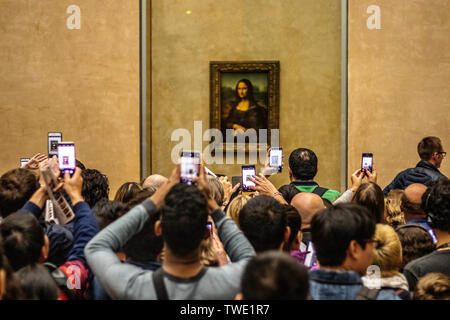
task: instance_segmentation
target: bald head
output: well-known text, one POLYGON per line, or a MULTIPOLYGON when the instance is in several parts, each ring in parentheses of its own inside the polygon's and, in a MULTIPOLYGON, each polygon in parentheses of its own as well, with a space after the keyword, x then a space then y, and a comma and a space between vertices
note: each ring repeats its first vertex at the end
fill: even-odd
POLYGON ((427 189, 426 185, 416 183, 408 186, 404 191, 401 201, 401 208, 404 213, 405 219, 407 221, 419 218, 425 217, 426 215, 422 208, 421 209, 422 197, 427 189))
POLYGON ((152 187, 156 189, 159 189, 162 185, 168 181, 169 180, 165 177, 161 175, 157 174, 153 174, 146 178, 142 185, 143 188, 147 188, 152 187))
POLYGON ((404 194, 406 198, 409 201, 413 203, 418 203, 419 205, 422 201, 422 197, 425 192, 427 188, 425 185, 416 183, 410 185, 404 190, 404 194))
POLYGON ((311 193, 301 192, 294 196, 291 201, 291 205, 295 207, 300 214, 302 218, 302 226, 309 226, 312 218, 315 214, 321 210, 326 208, 323 201, 321 197, 315 194, 311 193))

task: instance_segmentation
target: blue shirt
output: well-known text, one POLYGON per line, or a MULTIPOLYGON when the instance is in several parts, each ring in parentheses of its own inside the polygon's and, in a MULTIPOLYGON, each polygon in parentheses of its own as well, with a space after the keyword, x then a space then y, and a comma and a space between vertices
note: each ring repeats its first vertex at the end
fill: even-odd
MULTIPOLYGON (((355 271, 331 271, 321 269, 310 271, 310 295, 313 300, 354 300, 360 291, 363 284, 360 276, 355 271)), ((377 300, 401 300, 395 293, 395 291, 390 289, 381 289, 376 299, 377 300)))

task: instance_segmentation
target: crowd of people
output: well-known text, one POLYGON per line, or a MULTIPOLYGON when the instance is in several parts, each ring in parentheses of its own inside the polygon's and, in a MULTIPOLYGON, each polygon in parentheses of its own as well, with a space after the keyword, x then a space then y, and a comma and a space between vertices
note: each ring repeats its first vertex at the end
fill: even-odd
POLYGON ((352 186, 343 193, 319 185, 314 179, 317 173, 318 159, 312 149, 296 148, 289 156, 289 183, 277 189, 263 172, 251 178, 255 186, 251 192, 242 192, 240 184, 232 185, 228 177, 208 175, 202 163, 199 176, 190 184, 180 182, 180 165, 175 166, 170 176, 152 175, 140 182, 127 181, 111 196, 107 175, 95 169, 87 168, 79 160, 74 175, 65 174, 53 190, 48 190, 40 169, 47 166, 60 176, 57 159, 36 155, 23 167, 6 171, 0 178, 0 300, 111 300, 115 299, 146 300, 450 300, 450 180, 438 170, 446 154, 439 137, 425 137, 418 144, 419 162, 416 167, 400 172, 384 190, 377 183, 377 171, 357 169, 351 176, 352 186), (52 193, 61 193, 73 212, 73 219, 63 225, 46 218, 56 205, 52 193))

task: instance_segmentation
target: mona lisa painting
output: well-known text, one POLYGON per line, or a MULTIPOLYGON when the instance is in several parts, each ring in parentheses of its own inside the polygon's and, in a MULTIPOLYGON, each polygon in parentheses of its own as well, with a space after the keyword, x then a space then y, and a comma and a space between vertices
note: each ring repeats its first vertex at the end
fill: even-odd
POLYGON ((227 129, 233 130, 233 135, 245 134, 250 129, 254 129, 259 136, 260 129, 266 129, 268 133, 267 138, 270 138, 270 129, 279 129, 279 62, 274 61, 254 62, 210 62, 210 71, 211 81, 210 85, 211 103, 210 107, 211 111, 210 117, 211 123, 211 128, 216 128, 220 130, 225 138, 227 129))

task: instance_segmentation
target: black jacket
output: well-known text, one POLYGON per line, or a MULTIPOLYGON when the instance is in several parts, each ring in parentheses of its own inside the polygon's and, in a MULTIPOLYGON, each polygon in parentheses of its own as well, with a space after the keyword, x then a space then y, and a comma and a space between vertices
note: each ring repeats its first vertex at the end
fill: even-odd
POLYGON ((440 179, 449 179, 441 173, 437 168, 427 161, 422 160, 417 164, 415 168, 410 168, 403 171, 399 173, 389 185, 382 191, 386 197, 390 190, 397 189, 403 190, 408 186, 414 183, 419 183, 428 186, 433 182, 440 179))

